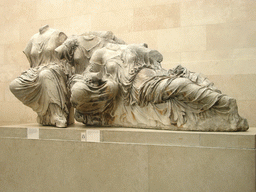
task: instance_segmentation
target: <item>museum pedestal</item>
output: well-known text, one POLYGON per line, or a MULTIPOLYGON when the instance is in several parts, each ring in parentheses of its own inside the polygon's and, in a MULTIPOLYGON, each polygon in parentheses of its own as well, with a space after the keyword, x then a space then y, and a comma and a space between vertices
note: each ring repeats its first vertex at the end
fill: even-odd
POLYGON ((251 128, 246 132, 185 132, 143 129, 85 127, 81 123, 65 129, 50 127, 45 127, 34 124, 24 125, 0 126, 0 191, 10 192, 55 191, 122 192, 143 191, 158 192, 188 192, 192 191, 199 192, 225 192, 229 191, 246 192, 255 192, 255 169, 256 161, 255 148, 256 128, 251 128))

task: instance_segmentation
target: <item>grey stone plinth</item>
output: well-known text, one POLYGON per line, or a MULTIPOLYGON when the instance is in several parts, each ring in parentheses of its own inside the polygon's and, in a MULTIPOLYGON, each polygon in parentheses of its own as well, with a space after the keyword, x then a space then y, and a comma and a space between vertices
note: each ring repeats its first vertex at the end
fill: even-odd
POLYGON ((246 132, 233 132, 229 133, 215 132, 184 132, 140 129, 124 128, 109 128, 85 127, 81 124, 77 124, 72 127, 62 129, 51 127, 45 127, 34 124, 27 125, 0 126, 0 191, 27 191, 72 191, 127 192, 137 191, 164 192, 169 191, 176 192, 188 192, 192 191, 199 192, 221 192, 232 191, 255 192, 255 142, 256 128, 251 128, 246 132), (100 131, 100 142, 87 142, 81 141, 81 133, 89 132, 96 129, 100 131), (39 134, 39 139, 28 139, 28 130, 32 128, 38 128, 39 134))

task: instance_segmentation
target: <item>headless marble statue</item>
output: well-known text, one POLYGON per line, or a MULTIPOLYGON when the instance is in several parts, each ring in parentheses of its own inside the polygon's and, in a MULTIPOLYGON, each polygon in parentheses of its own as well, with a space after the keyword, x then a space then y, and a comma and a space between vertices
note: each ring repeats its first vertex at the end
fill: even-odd
POLYGON ((30 64, 30 69, 22 73, 21 76, 11 82, 10 87, 11 92, 21 101, 27 106, 31 107, 38 115, 37 121, 41 124, 46 125, 51 125, 59 127, 65 127, 73 122, 69 120, 70 98, 69 100, 70 95, 66 85, 67 77, 70 70, 65 62, 60 61, 57 56, 55 49, 65 41, 67 36, 62 32, 51 28, 47 25, 39 29, 39 33, 36 34, 31 38, 24 51, 30 64))
POLYGON ((239 117, 236 100, 223 94, 206 78, 200 74, 191 72, 180 65, 173 69, 166 70, 161 67, 163 56, 156 50, 152 50, 145 44, 128 44, 114 36, 113 32, 88 32, 81 35, 72 36, 68 38, 62 33, 48 28, 33 36, 24 52, 25 52, 32 67, 11 83, 10 87, 15 96, 38 113, 38 122, 47 125, 55 125, 59 127, 65 127, 68 122, 70 103, 76 109, 75 116, 76 120, 90 126, 113 126, 177 130, 222 131, 246 131, 249 127, 246 119, 239 117))

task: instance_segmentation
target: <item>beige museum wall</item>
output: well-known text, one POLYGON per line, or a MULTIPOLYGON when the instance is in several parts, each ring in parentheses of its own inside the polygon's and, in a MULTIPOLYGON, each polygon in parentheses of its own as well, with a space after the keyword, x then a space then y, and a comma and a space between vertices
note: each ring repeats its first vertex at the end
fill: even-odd
POLYGON ((119 37, 129 43, 148 43, 149 47, 160 51, 164 56, 163 67, 171 68, 181 64, 191 70, 205 74, 210 80, 214 81, 216 86, 225 93, 236 98, 241 115, 247 117, 251 126, 256 126, 256 10, 256 0, 250 0, 51 0, 47 1, 41 0, 0 0, 0 124, 24 123, 35 122, 36 116, 32 110, 22 105, 10 92, 8 86, 10 82, 29 66, 22 52, 31 36, 36 33, 41 26, 48 24, 52 27, 62 30, 68 35, 79 34, 89 30, 111 30, 119 37))

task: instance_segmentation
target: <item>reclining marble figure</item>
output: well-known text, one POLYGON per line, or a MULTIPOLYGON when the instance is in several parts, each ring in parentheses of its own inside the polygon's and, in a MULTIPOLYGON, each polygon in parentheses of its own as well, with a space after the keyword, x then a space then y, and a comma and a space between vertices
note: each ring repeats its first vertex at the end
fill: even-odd
POLYGON ((148 48, 147 44, 128 44, 114 36, 113 32, 87 32, 81 35, 75 35, 67 38, 66 36, 60 37, 61 32, 51 32, 44 36, 41 32, 33 36, 25 51, 32 67, 11 83, 10 87, 15 96, 38 113, 38 122, 45 125, 55 125, 59 127, 64 127, 69 123, 68 118, 71 106, 75 107, 75 120, 89 126, 113 126, 177 130, 222 131, 245 131, 249 128, 247 120, 239 116, 236 100, 223 94, 206 78, 200 74, 192 72, 179 65, 173 69, 166 70, 161 67, 163 56, 158 51, 148 48), (57 38, 52 45, 48 46, 53 38, 57 38))

